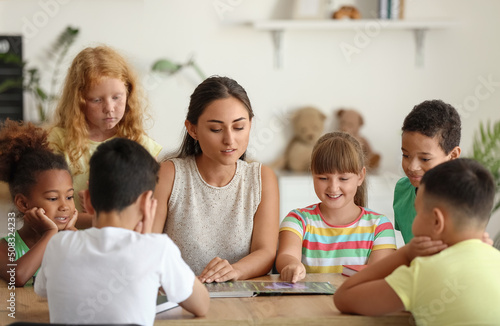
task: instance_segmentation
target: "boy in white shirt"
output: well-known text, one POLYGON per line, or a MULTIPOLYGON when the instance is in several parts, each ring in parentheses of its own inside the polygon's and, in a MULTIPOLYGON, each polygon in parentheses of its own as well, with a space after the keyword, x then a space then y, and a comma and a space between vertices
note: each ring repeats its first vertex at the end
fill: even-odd
POLYGON ((90 160, 89 188, 85 197, 85 206, 91 213, 96 212, 95 228, 73 232, 61 232, 52 238, 46 249, 40 270, 35 283, 35 293, 48 299, 51 323, 132 323, 153 326, 158 288, 162 287, 170 302, 176 302, 196 316, 205 316, 209 306, 209 296, 206 289, 182 259, 178 248, 166 234, 150 234, 157 204, 153 196, 159 166, 153 157, 138 143, 122 138, 115 138, 100 145, 90 160))

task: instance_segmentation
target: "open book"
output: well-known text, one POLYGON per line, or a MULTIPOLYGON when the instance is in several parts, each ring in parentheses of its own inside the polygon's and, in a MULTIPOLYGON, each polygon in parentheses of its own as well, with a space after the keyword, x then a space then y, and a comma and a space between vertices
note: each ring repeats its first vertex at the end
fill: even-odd
POLYGON ((211 297, 250 297, 260 295, 288 295, 293 294, 297 295, 320 294, 334 294, 336 288, 328 282, 300 282, 296 283, 265 281, 234 281, 230 282, 205 284, 211 297))
POLYGON ((156 306, 156 312, 157 314, 162 312, 179 306, 177 303, 169 302, 165 294, 159 293, 158 294, 156 306))

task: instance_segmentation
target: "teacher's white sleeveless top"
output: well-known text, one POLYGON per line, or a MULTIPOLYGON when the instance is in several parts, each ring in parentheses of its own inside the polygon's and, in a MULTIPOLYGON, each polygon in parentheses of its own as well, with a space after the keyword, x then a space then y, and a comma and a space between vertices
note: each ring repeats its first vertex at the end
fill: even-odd
POLYGON ((199 172, 194 157, 171 159, 175 167, 175 175, 173 187, 168 204, 168 213, 164 231, 175 243, 179 248, 183 258, 192 269, 196 275, 200 275, 203 270, 210 261, 217 256, 223 259, 227 259, 231 264, 236 262, 250 253, 251 240, 253 229, 253 219, 261 200, 261 163, 249 163, 238 159, 235 175, 228 185, 221 187, 215 187, 205 182, 199 172))

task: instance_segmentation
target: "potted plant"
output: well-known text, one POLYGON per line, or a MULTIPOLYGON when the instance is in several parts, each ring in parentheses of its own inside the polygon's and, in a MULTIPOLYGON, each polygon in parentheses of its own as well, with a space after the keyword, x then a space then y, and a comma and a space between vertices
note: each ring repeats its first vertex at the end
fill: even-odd
POLYGON ((68 26, 58 37, 46 55, 47 62, 51 65, 52 69, 50 77, 50 88, 48 92, 41 84, 41 70, 36 67, 27 68, 27 63, 22 61, 22 58, 13 54, 4 54, 0 55, 0 60, 18 65, 23 68, 23 79, 8 79, 0 83, 0 93, 4 92, 12 88, 22 88, 33 96, 39 116, 40 122, 46 122, 48 119, 48 115, 51 104, 57 99, 56 88, 60 67, 69 49, 76 39, 80 29, 68 26))
POLYGON ((497 191, 497 196, 494 205, 492 213, 500 208, 500 196, 498 196, 498 192, 500 191, 500 121, 495 122, 493 125, 488 121, 486 124, 480 123, 479 130, 479 134, 476 135, 473 145, 473 154, 472 158, 484 165, 493 175, 497 191))
POLYGON ((206 80, 206 76, 195 62, 192 56, 186 63, 175 63, 168 59, 160 59, 155 62, 152 67, 152 71, 157 72, 163 73, 167 75, 172 75, 178 72, 184 68, 191 67, 194 69, 197 74, 202 80, 206 80))

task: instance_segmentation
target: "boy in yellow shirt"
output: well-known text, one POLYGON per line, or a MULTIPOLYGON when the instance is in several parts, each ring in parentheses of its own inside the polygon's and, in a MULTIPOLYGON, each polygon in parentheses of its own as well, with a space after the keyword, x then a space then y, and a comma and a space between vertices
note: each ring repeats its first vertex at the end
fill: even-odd
POLYGON ((421 181, 414 205, 417 213, 412 229, 415 236, 409 243, 394 254, 368 267, 346 281, 337 291, 334 296, 335 305, 342 312, 369 315, 381 315, 397 311, 408 310, 412 313, 418 325, 497 325, 500 320, 500 311, 497 306, 500 301, 500 279, 497 274, 500 269, 500 251, 481 241, 490 216, 495 194, 495 185, 490 173, 478 163, 469 159, 458 159, 443 163, 425 173, 421 181), (427 256, 417 257, 417 252, 427 256))

